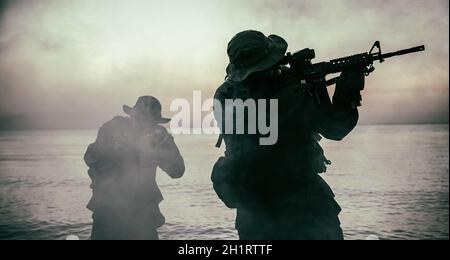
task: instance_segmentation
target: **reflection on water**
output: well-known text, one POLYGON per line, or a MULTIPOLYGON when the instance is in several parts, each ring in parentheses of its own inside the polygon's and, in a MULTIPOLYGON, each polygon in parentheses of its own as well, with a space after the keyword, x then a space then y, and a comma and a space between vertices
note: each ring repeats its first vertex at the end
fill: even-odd
MULTIPOLYGON (((343 209, 341 217, 346 239, 362 239, 372 234, 384 239, 449 239, 449 185, 449 125, 412 125, 408 126, 360 126, 343 142, 323 141, 328 158, 333 161, 333 165, 324 177, 333 188, 343 209)), ((72 233, 88 240, 91 222, 90 213, 85 206, 90 197, 89 180, 82 157, 87 145, 95 139, 95 131, 20 131, 16 132, 0 132, 0 239, 63 239, 72 233)), ((159 174, 158 181, 165 197, 161 207, 168 223, 159 230, 162 239, 237 239, 234 223, 235 212, 224 207, 215 194, 210 183, 211 166, 224 150, 214 148, 215 136, 177 136, 176 139, 185 158, 187 169, 185 177, 178 180, 171 180, 163 174, 159 174)))

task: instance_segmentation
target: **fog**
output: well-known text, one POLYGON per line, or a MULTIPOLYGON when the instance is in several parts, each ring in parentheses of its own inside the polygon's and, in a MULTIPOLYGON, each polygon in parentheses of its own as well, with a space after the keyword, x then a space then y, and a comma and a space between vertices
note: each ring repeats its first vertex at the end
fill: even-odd
POLYGON ((154 95, 162 101, 164 115, 174 115, 169 110, 170 102, 177 98, 192 99, 193 90, 201 90, 205 99, 211 97, 223 80, 227 63, 226 44, 235 33, 247 29, 254 29, 284 37, 288 42, 290 52, 307 47, 316 49, 317 62, 368 50, 375 40, 380 40, 384 52, 425 44, 426 52, 392 59, 376 66, 376 71, 367 80, 361 116, 361 123, 424 123, 448 122, 449 99, 449 9, 447 0, 381 1, 332 0, 312 1, 228 0, 163 1, 49 0, 0 1, 0 122, 1 128, 28 127, 51 128, 81 128, 96 127, 117 114, 122 114, 122 104, 133 105, 139 95, 154 95))

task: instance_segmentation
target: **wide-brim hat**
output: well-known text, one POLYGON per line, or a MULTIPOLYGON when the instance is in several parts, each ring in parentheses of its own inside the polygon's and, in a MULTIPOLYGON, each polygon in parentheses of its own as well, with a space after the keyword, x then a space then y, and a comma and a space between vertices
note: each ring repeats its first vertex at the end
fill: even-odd
POLYGON ((136 117, 140 119, 144 119, 150 122, 158 124, 164 124, 170 122, 171 119, 162 117, 161 112, 161 104, 158 99, 152 96, 141 96, 137 101, 134 107, 131 107, 127 105, 123 105, 123 111, 128 115, 136 117))
POLYGON ((279 62, 284 56, 287 50, 288 46, 287 42, 279 36, 275 35, 271 35, 267 37, 261 32, 249 30, 239 33, 229 42, 227 51, 230 62, 227 68, 227 79, 240 82, 246 79, 251 73, 267 70, 279 62))

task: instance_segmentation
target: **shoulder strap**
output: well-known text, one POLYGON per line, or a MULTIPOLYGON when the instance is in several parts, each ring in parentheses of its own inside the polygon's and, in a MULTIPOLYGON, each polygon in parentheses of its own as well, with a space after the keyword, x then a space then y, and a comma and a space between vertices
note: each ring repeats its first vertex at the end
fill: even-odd
POLYGON ((221 133, 218 138, 217 142, 215 146, 216 148, 220 148, 222 144, 223 140, 223 137, 221 133))

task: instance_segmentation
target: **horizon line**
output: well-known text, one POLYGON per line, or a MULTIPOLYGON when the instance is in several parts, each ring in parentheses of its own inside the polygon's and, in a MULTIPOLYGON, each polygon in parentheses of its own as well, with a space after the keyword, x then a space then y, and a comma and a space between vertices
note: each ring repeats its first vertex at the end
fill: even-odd
MULTIPOLYGON (((5 127, 5 128, 0 127, 0 131, 6 132, 7 131, 47 131, 70 130, 94 130, 99 128, 101 126, 96 126, 98 127, 23 127, 9 128, 5 127)), ((395 125, 399 126, 418 125, 449 125, 449 122, 411 122, 393 123, 385 122, 383 123, 360 123, 356 126, 391 126, 395 125)), ((198 129, 203 129, 200 127, 193 128, 195 127, 185 128, 179 127, 176 129, 191 129, 189 130, 198 129)), ((209 127, 206 129, 217 128, 215 127, 209 127)))

